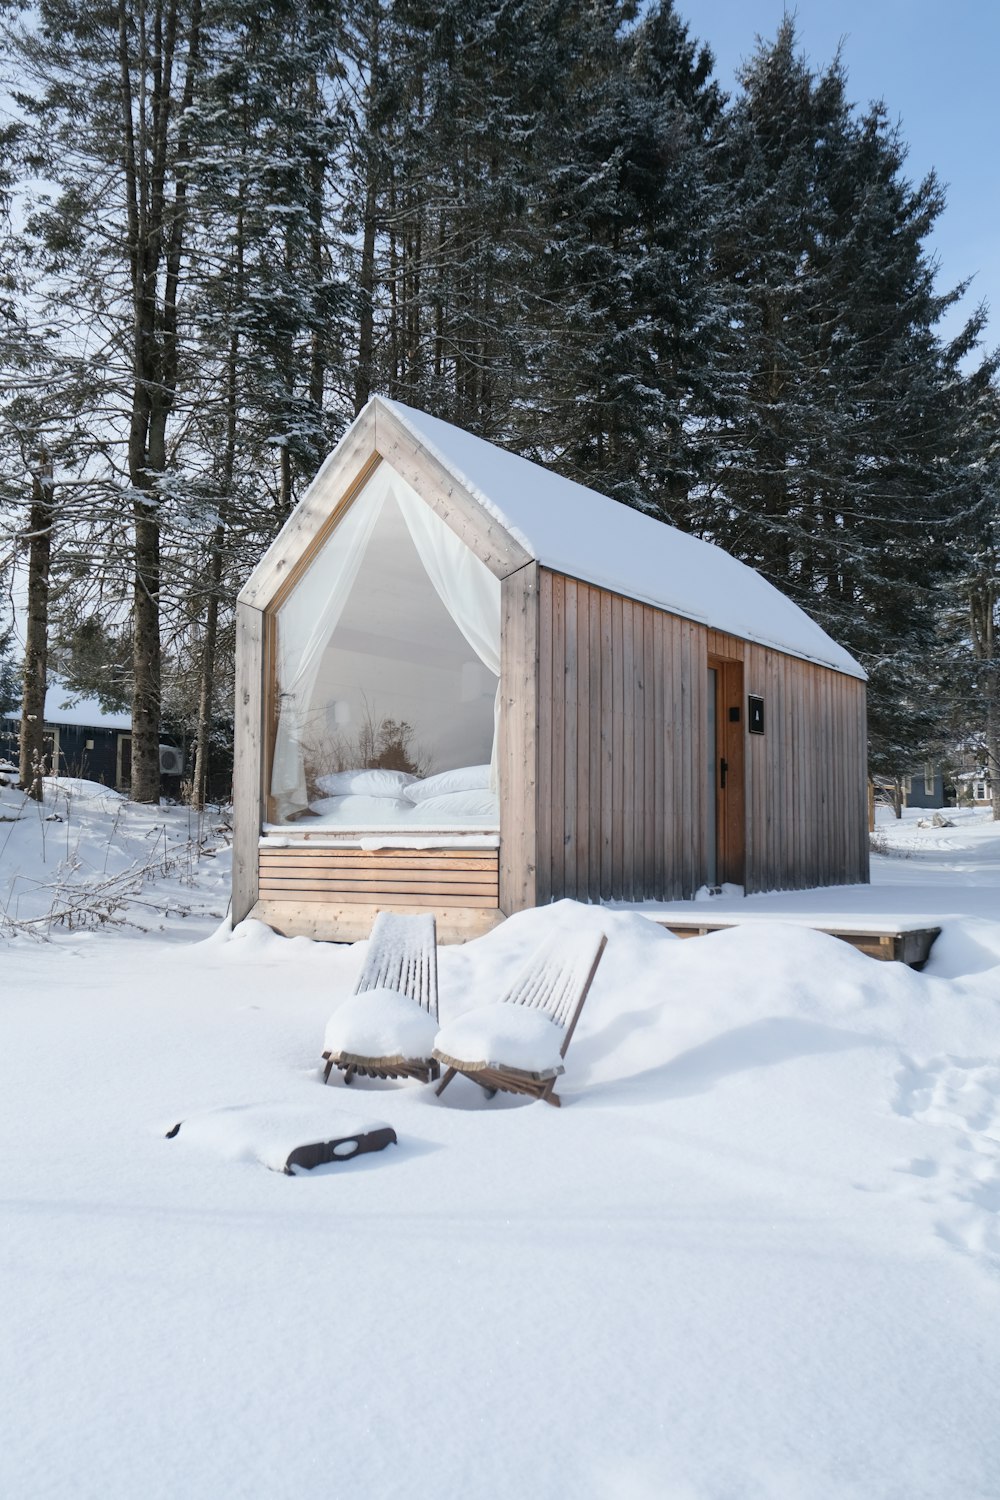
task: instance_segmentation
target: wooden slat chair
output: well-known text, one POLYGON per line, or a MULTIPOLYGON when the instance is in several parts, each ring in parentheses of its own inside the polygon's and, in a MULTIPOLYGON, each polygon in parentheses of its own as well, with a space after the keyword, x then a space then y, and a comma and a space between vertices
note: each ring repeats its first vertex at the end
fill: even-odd
MULTIPOLYGON (((355 995, 382 988, 398 991, 410 998, 436 1022, 438 1018, 436 919, 433 913, 407 915, 380 911, 375 918, 364 963, 354 991, 355 995)), ((439 1064, 430 1056, 414 1058, 399 1052, 376 1057, 345 1051, 334 1053, 324 1051, 326 1084, 334 1067, 341 1068, 346 1085, 357 1075, 385 1078, 412 1077, 426 1083, 436 1080, 440 1075, 439 1064)))
MULTIPOLYGON (((558 1055, 565 1056, 606 945, 606 935, 558 937, 545 944, 527 963, 498 1004, 513 1008, 521 1007, 542 1013, 565 1032, 558 1055)), ((448 1031, 447 1027, 439 1035, 439 1045, 434 1048, 434 1058, 447 1069, 435 1093, 441 1094, 458 1072, 483 1086, 488 1098, 500 1091, 525 1094, 557 1106, 562 1102, 554 1091, 555 1079, 566 1070, 562 1064, 537 1072, 508 1064, 502 1058, 464 1059, 447 1054, 448 1031)))

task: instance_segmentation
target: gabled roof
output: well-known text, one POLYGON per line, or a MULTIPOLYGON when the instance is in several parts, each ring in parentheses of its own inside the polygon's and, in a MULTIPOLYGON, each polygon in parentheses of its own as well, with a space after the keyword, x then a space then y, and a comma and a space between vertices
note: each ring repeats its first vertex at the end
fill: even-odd
POLYGON ((801 609, 759 574, 715 545, 693 537, 443 421, 386 398, 374 396, 327 460, 295 513, 240 596, 258 609, 270 603, 279 576, 294 569, 296 555, 321 528, 323 515, 340 501, 333 478, 344 471, 345 454, 356 468, 362 454, 377 452, 430 500, 422 478, 433 468, 446 491, 445 505, 461 501, 462 513, 445 515, 499 577, 533 559, 555 571, 700 622, 712 628, 863 679, 864 669, 801 609))
MULTIPOLYGON (((49 724, 129 731, 131 727, 131 716, 127 713, 106 712, 102 709, 98 699, 76 695, 61 681, 55 680, 47 687, 44 711, 44 723, 49 724)), ((5 717, 10 720, 20 722, 20 709, 10 711, 5 717)))

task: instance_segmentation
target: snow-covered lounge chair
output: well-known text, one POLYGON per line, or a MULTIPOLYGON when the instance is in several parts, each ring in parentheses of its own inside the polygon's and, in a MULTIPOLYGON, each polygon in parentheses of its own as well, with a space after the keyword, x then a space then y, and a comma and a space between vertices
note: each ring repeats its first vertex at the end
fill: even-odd
POLYGON ((480 1084, 490 1098, 497 1090, 525 1094, 558 1106, 561 1101, 554 1091, 555 1079, 564 1072, 563 1061, 607 941, 605 934, 593 936, 561 936, 549 941, 531 958, 500 1001, 470 1010, 439 1031, 432 1056, 447 1068, 436 1093, 440 1095, 458 1072, 480 1084))
POLYGON ((426 1083, 439 1078, 439 1065, 431 1056, 438 1025, 436 921, 432 913, 409 915, 379 912, 373 925, 367 955, 353 996, 338 1009, 328 1022, 324 1039, 325 1083, 334 1067, 341 1069, 348 1085, 356 1074, 385 1078, 412 1077, 426 1083))

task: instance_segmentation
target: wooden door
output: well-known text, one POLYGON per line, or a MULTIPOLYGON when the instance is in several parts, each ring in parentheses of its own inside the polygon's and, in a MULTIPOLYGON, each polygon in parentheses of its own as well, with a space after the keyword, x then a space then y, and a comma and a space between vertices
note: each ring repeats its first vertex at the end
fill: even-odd
POLYGON ((745 706, 742 662, 711 657, 708 662, 710 698, 708 733, 711 774, 714 784, 714 797, 708 793, 708 884, 734 883, 743 886, 745 878, 745 706))
POLYGON ((131 784, 131 734, 119 734, 117 746, 116 787, 120 790, 128 791, 131 784))

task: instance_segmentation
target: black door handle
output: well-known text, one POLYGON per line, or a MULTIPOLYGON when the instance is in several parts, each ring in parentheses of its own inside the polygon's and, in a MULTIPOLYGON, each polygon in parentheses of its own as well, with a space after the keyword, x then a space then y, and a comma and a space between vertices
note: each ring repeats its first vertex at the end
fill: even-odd
POLYGON ((720 788, 725 790, 727 782, 728 762, 723 757, 720 761, 720 788))

